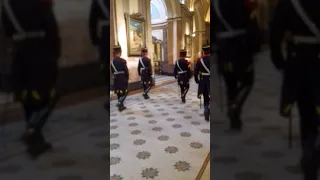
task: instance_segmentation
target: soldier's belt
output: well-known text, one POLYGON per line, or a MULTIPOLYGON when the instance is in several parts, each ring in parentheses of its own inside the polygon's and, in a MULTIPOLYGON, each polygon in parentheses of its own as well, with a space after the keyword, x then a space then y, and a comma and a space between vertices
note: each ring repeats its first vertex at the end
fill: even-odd
POLYGON ((320 39, 318 39, 314 36, 293 36, 292 39, 295 44, 320 44, 320 39))
POLYGON ((210 76, 210 73, 201 73, 202 76, 210 76))
POLYGON ((140 74, 141 73, 147 69, 145 68, 141 68, 140 70, 140 74))
POLYGON ((246 34, 246 30, 236 30, 232 31, 222 32, 217 33, 217 37, 220 38, 231 38, 246 34))
POLYGON ((187 72, 188 71, 179 71, 178 74, 183 74, 187 72))
POLYGON ((44 31, 39 31, 37 32, 28 32, 24 33, 14 34, 12 38, 13 38, 14 41, 19 41, 28 39, 39 38, 44 38, 46 34, 44 31))
POLYGON ((117 71, 119 72, 114 72, 114 75, 123 74, 124 74, 124 71, 117 71))

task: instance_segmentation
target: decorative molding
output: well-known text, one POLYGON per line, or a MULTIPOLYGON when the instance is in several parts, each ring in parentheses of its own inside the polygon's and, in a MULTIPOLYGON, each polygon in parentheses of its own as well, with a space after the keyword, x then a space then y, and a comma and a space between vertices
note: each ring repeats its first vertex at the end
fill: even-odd
POLYGON ((169 18, 168 17, 167 22, 177 21, 182 20, 183 17, 171 17, 173 18, 169 18))
POLYGON ((180 4, 181 8, 183 11, 184 12, 189 16, 192 16, 196 13, 194 11, 190 11, 190 9, 184 4, 180 4))
POLYGON ((152 24, 151 26, 152 28, 161 27, 167 27, 168 23, 169 22, 162 22, 164 23, 160 23, 152 24))
POLYGON ((142 15, 142 14, 138 12, 139 13, 133 13, 129 15, 130 14, 128 14, 130 18, 141 21, 145 21, 145 19, 142 15))

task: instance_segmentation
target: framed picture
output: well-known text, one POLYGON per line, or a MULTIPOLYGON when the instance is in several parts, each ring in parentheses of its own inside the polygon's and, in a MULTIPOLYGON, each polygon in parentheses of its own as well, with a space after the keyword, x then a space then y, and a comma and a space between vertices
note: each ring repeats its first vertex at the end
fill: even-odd
POLYGON ((189 58, 191 58, 192 54, 192 39, 191 35, 185 35, 185 46, 187 53, 186 57, 189 58))
POLYGON ((129 56, 140 56, 141 52, 141 47, 142 49, 145 45, 145 38, 146 40, 145 33, 145 20, 142 18, 140 13, 129 15, 127 12, 125 15, 126 29, 127 39, 128 55, 129 56))

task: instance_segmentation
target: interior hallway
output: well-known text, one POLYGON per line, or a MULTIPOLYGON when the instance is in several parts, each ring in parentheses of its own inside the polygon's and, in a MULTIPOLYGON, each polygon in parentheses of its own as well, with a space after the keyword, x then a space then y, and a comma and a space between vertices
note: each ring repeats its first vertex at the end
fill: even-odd
POLYGON ((162 86, 151 91, 149 100, 144 100, 140 93, 129 97, 126 103, 127 109, 119 114, 115 105, 116 101, 111 101, 110 140, 110 164, 111 180, 122 179, 127 179, 140 180, 144 179, 167 180, 195 180, 198 173, 210 149, 210 123, 205 121, 203 115, 203 109, 200 109, 199 100, 196 96, 197 92, 197 87, 192 78, 191 86, 187 98, 187 104, 182 104, 176 83, 162 86))
POLYGON ((279 116, 279 103, 281 82, 282 78, 281 73, 277 72, 271 63, 269 56, 269 52, 265 51, 259 55, 255 65, 256 81, 253 90, 245 106, 243 115, 244 125, 242 134, 229 134, 224 132, 228 127, 229 123, 225 115, 221 114, 219 106, 219 97, 218 80, 217 76, 211 80, 215 94, 212 99, 214 103, 212 117, 211 132, 212 134, 211 147, 212 157, 211 155, 212 179, 241 180, 282 180, 286 179, 295 180, 301 180, 302 178, 298 164, 301 156, 298 128, 298 116, 295 111, 293 115, 293 149, 288 149, 288 120, 279 116))

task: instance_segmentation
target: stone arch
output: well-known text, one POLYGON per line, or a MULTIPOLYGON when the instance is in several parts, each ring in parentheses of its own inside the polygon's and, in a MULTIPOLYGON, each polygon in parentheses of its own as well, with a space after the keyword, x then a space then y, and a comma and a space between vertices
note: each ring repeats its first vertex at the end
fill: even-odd
POLYGON ((195 27, 196 27, 195 31, 204 31, 205 29, 205 23, 204 18, 205 16, 204 11, 201 11, 202 7, 201 3, 202 2, 198 1, 194 4, 195 12, 195 27))
POLYGON ((168 13, 168 18, 180 17, 181 15, 180 1, 178 0, 163 0, 165 3, 167 7, 168 13))
POLYGON ((151 20, 151 24, 153 24, 162 23, 167 21, 168 13, 167 7, 164 1, 162 0, 151 0, 150 2, 151 20))
POLYGON ((178 0, 151 0, 150 2, 150 6, 151 12, 152 14, 152 9, 157 10, 160 15, 157 16, 159 17, 154 16, 157 18, 152 18, 152 16, 151 15, 151 20, 152 24, 165 22, 166 19, 163 18, 172 18, 179 17, 181 16, 180 1, 178 0))

